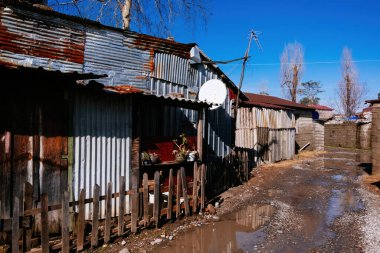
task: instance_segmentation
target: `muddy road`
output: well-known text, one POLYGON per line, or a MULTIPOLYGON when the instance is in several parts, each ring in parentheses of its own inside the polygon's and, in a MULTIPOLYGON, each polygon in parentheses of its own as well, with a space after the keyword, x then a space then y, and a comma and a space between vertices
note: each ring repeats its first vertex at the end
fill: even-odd
POLYGON ((368 175, 370 156, 367 152, 357 152, 350 150, 331 150, 316 157, 311 157, 295 163, 288 163, 265 166, 256 170, 253 177, 248 183, 231 189, 221 195, 219 202, 221 202, 216 215, 210 215, 205 219, 183 233, 174 233, 174 240, 165 240, 159 244, 155 245, 152 251, 169 253, 174 252, 321 252, 378 252, 380 248, 380 205, 380 198, 375 188, 372 192, 363 182, 363 178, 368 175))

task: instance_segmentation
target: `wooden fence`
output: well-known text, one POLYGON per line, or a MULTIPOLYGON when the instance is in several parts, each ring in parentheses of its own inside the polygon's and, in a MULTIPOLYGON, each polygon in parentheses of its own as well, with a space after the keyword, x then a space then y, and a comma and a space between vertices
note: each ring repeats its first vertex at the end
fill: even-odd
POLYGON ((61 205, 48 205, 48 197, 46 193, 40 195, 40 208, 33 208, 33 186, 29 183, 25 183, 23 198, 15 197, 12 220, 12 253, 20 252, 46 252, 59 250, 65 253, 75 250, 80 251, 89 247, 93 248, 103 243, 108 243, 116 236, 124 236, 129 232, 136 233, 139 229, 154 225, 158 227, 165 221, 180 217, 182 210, 186 216, 197 212, 199 208, 204 209, 205 205, 205 165, 198 166, 195 162, 194 169, 194 182, 186 182, 185 168, 181 167, 176 174, 176 185, 172 168, 169 172, 169 186, 163 186, 160 171, 155 171, 154 180, 148 181, 148 175, 144 172, 142 187, 134 190, 125 191, 125 178, 120 176, 120 189, 118 193, 111 194, 112 182, 108 182, 107 194, 101 197, 99 185, 93 185, 93 198, 85 199, 85 189, 80 190, 79 201, 69 202, 69 192, 65 191, 62 195, 61 205), (49 237, 49 211, 61 210, 61 234, 57 237, 49 237), (91 231, 86 230, 85 211, 85 204, 93 204, 91 231), (32 238, 33 217, 40 214, 41 235, 37 238, 32 238), (119 216, 111 219, 112 198, 118 198, 119 216), (99 220, 99 201, 106 201, 106 216, 104 220, 99 220), (131 212, 130 217, 125 216, 126 195, 131 196, 131 212), (149 192, 154 194, 153 212, 149 212, 149 192), (20 215, 20 205, 23 205, 24 212, 20 215), (163 192, 167 192, 167 200, 163 199, 163 192), (74 217, 73 212, 76 205, 78 212, 74 217), (139 207, 142 200, 142 211, 139 207), (37 241, 38 248, 34 248, 37 241), (192 190, 192 194, 188 193, 192 190))

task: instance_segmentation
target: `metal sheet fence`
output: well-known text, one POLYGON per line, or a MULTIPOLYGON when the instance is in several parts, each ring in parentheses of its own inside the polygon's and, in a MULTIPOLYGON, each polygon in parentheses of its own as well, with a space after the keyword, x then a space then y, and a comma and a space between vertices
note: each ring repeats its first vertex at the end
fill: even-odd
MULTIPOLYGON (((73 110, 74 144, 73 187, 73 193, 75 202, 79 197, 79 192, 82 188, 86 189, 86 198, 91 198, 92 193, 89 189, 95 184, 101 185, 100 194, 106 195, 106 186, 109 181, 114 182, 112 192, 113 194, 119 190, 118 178, 125 175, 127 191, 130 189, 131 160, 132 112, 132 106, 130 98, 126 97, 106 96, 99 94, 90 94, 76 93, 74 99, 73 110)), ((116 198, 113 203, 112 215, 117 217, 118 203, 116 198)), ((100 216, 105 218, 105 204, 103 200, 100 204, 100 216)), ((90 217, 91 211, 91 205, 86 205, 86 219, 90 217)), ((127 212, 129 212, 129 205, 127 205, 127 212)))
POLYGON ((254 166, 269 162, 275 162, 286 159, 291 159, 295 152, 295 116, 289 111, 254 107, 252 108, 238 108, 236 127, 236 136, 235 143, 238 148, 249 150, 251 152, 250 156, 252 160, 251 163, 254 166))

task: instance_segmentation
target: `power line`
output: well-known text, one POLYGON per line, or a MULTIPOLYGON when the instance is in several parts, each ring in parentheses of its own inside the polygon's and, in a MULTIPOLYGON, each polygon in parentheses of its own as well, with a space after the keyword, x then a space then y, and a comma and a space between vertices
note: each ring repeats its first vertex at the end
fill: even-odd
MULTIPOLYGON (((341 64, 341 61, 316 61, 314 62, 303 62, 303 64, 308 65, 326 64, 341 64)), ((280 63, 248 63, 245 65, 256 66, 279 66, 282 64, 280 63)), ((354 60, 351 62, 358 63, 377 62, 380 62, 380 59, 375 59, 373 60, 354 60)), ((241 65, 239 64, 228 64, 231 65, 241 65)), ((287 63, 290 64, 294 64, 292 63, 287 63)))

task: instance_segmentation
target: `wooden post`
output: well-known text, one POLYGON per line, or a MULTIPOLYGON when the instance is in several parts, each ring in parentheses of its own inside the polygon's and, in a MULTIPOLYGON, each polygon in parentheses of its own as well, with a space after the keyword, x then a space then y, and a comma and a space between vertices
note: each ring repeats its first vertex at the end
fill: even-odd
POLYGON ((149 224, 149 194, 148 181, 148 177, 147 173, 144 173, 143 176, 143 203, 144 221, 144 225, 146 228, 149 224))
POLYGON ((111 204, 112 198, 112 182, 109 182, 108 185, 107 189, 106 202, 106 210, 105 227, 104 238, 104 242, 107 243, 110 241, 111 235, 111 214, 112 208, 111 204))
POLYGON ((178 218, 180 214, 181 210, 181 204, 180 200, 181 190, 181 179, 180 170, 177 170, 177 178, 176 195, 176 218, 178 218))
MULTIPOLYGON (((25 203, 24 210, 29 210, 33 208, 33 186, 28 182, 26 182, 24 186, 24 199, 25 203)), ((30 218, 29 220, 28 227, 26 228, 24 228, 23 241, 23 251, 26 252, 31 250, 32 227, 32 223, 30 218)))
POLYGON ((205 173, 206 167, 205 169, 205 164, 202 164, 201 171, 201 209, 204 210, 205 206, 205 173))
POLYGON ((185 171, 184 167, 181 167, 180 171, 181 177, 182 188, 184 201, 185 209, 185 215, 187 215, 187 217, 190 213, 189 202, 187 190, 187 182, 186 178, 185 171))
POLYGON ((62 222, 61 226, 62 240, 62 253, 69 253, 70 251, 70 240, 69 227, 70 221, 69 202, 69 195, 68 191, 64 191, 64 192, 62 196, 62 222))
POLYGON ((197 132, 197 147, 199 155, 199 157, 202 162, 204 161, 203 150, 204 143, 203 142, 203 109, 199 109, 198 112, 197 132))
POLYGON ((120 236, 124 234, 124 222, 125 204, 125 184, 126 184, 124 175, 120 177, 119 186, 119 207, 118 226, 118 235, 120 236))
POLYGON ((48 253, 50 249, 49 248, 49 226, 48 207, 48 195, 45 193, 44 192, 41 196, 41 239, 42 253, 48 253))
POLYGON ((198 166, 196 162, 194 162, 193 179, 193 195, 192 199, 193 209, 193 213, 196 213, 197 211, 197 207, 198 189, 198 166))
POLYGON ((20 237, 19 230, 19 218, 20 220, 19 211, 20 211, 19 206, 19 198, 16 196, 15 195, 14 202, 12 220, 12 253, 18 253, 19 251, 19 235, 20 237))
POLYGON ((136 233, 137 231, 137 225, 139 214, 139 196, 138 189, 133 188, 132 191, 131 212, 131 232, 136 233))
POLYGON ((142 211, 140 208, 139 196, 140 178, 140 167, 141 143, 142 107, 142 102, 140 98, 133 101, 133 107, 134 109, 132 113, 132 119, 133 117, 132 126, 132 157, 131 166, 132 170, 131 181, 131 188, 134 194, 132 195, 131 202, 131 210, 132 220, 131 229, 133 232, 137 232, 137 222, 139 215, 141 215, 142 211))
POLYGON ((91 242, 91 247, 97 247, 98 245, 98 241, 99 221, 99 204, 100 186, 96 184, 95 184, 93 188, 93 203, 92 222, 91 242))
POLYGON ((84 247, 85 229, 85 190, 83 189, 81 189, 79 197, 79 211, 78 215, 77 232, 77 251, 82 251, 84 247))
POLYGON ((168 198, 167 215, 167 219, 172 219, 173 199, 173 169, 171 168, 169 172, 169 191, 168 198))
POLYGON ((160 212, 160 174, 157 170, 154 175, 154 199, 153 216, 156 223, 156 228, 160 227, 159 226, 160 212))

